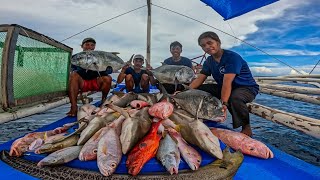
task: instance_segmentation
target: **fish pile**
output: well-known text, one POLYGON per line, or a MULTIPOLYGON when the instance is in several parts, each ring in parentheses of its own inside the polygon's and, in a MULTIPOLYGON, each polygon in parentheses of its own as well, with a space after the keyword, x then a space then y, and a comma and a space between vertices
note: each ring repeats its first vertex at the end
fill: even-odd
MULTIPOLYGON (((215 135, 215 131, 210 129, 202 122, 201 118, 208 118, 208 120, 218 121, 222 113, 222 107, 220 101, 214 98, 209 94, 200 92, 200 95, 195 95, 194 90, 188 90, 183 92, 168 96, 161 93, 155 94, 143 93, 139 94, 131 93, 117 93, 110 96, 105 100, 99 108, 89 104, 82 105, 79 110, 77 116, 77 122, 65 125, 50 131, 44 132, 35 132, 18 139, 11 145, 10 156, 22 156, 24 152, 31 151, 38 154, 47 153, 51 153, 37 164, 40 167, 63 164, 71 161, 77 158, 82 161, 96 160, 99 169, 102 175, 109 176, 114 173, 122 158, 123 154, 127 155, 126 165, 128 169, 128 173, 134 176, 138 175, 142 168, 151 158, 156 157, 171 175, 178 174, 181 156, 192 170, 199 170, 202 158, 198 151, 192 146, 196 146, 218 159, 225 159, 224 154, 221 149, 219 140, 215 135), (66 130, 78 123, 80 127, 72 133, 66 134, 66 130), (206 107, 215 107, 213 111, 206 107)), ((239 149, 231 145, 235 149, 239 149)))

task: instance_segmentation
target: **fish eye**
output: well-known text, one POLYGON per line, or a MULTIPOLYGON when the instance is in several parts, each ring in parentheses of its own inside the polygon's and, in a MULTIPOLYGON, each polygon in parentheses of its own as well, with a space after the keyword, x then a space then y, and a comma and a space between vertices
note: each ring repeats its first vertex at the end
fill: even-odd
POLYGON ((97 149, 94 149, 93 152, 95 154, 97 154, 97 149))
POLYGON ((113 168, 117 167, 116 166, 116 163, 112 163, 111 166, 113 168))

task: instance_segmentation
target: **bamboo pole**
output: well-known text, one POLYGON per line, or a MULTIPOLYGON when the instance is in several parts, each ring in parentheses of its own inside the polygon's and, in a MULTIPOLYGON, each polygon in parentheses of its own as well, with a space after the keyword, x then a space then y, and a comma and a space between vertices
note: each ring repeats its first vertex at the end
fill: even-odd
POLYGON ((70 102, 68 97, 66 97, 62 99, 54 102, 46 103, 42 103, 35 106, 21 109, 12 113, 6 112, 0 114, 0 124, 13 120, 21 118, 28 116, 45 111, 62 105, 70 102))
POLYGON ((147 0, 148 12, 147 27, 147 47, 146 52, 147 50, 146 55, 146 66, 151 65, 150 62, 151 52, 150 48, 151 50, 151 0, 147 0))
POLYGON ((284 81, 294 81, 309 82, 315 82, 320 83, 320 79, 308 78, 291 78, 275 77, 256 77, 255 80, 259 82, 262 80, 269 80, 284 81))
POLYGON ((289 78, 320 78, 320 74, 307 74, 305 75, 290 75, 282 76, 280 77, 289 78))
POLYGON ((260 91, 262 93, 276 96, 301 101, 310 103, 320 105, 320 97, 318 96, 313 96, 302 94, 289 92, 287 91, 274 90, 274 89, 261 88, 260 91))
POLYGON ((248 106, 249 110, 251 113, 273 122, 281 124, 293 129, 303 132, 311 136, 318 138, 320 138, 320 120, 304 116, 286 112, 268 107, 255 103, 249 103, 248 106))
POLYGON ((282 85, 268 84, 259 84, 260 88, 261 89, 266 88, 270 89, 281 90, 286 91, 299 93, 306 94, 313 94, 320 95, 320 88, 313 88, 297 86, 282 85))

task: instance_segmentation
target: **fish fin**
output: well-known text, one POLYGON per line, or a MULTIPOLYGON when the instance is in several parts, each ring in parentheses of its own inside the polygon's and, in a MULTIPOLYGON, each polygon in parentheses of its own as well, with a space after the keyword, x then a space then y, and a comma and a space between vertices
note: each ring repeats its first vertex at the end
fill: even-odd
POLYGON ((44 141, 47 140, 48 137, 47 132, 47 130, 44 134, 44 139, 43 137, 44 141))
POLYGON ((181 130, 181 126, 184 126, 180 124, 178 125, 177 125, 173 128, 178 132, 182 131, 181 130))
POLYGON ((175 87, 174 92, 178 91, 177 90, 177 89, 179 82, 177 79, 178 78, 175 78, 174 83, 175 87))
POLYGON ((199 106, 196 112, 196 120, 198 120, 198 118, 199 112, 202 107, 202 106, 204 99, 202 98, 200 102, 199 106))

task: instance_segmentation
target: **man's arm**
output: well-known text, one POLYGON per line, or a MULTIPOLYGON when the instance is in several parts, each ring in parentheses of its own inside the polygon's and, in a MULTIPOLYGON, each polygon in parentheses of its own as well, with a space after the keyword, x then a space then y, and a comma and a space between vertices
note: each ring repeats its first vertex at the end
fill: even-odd
POLYGON ((208 75, 202 74, 198 74, 198 77, 192 81, 192 83, 188 86, 192 89, 198 88, 201 84, 202 85, 205 80, 206 80, 207 76, 208 75))
POLYGON ((233 74, 231 73, 229 74, 224 74, 223 82, 222 86, 221 95, 221 101, 227 103, 231 94, 232 88, 232 83, 236 75, 237 74, 233 74))
POLYGON ((126 70, 127 70, 129 66, 127 63, 122 69, 119 75, 118 74, 117 82, 118 84, 122 82, 124 79, 126 75, 126 70))

